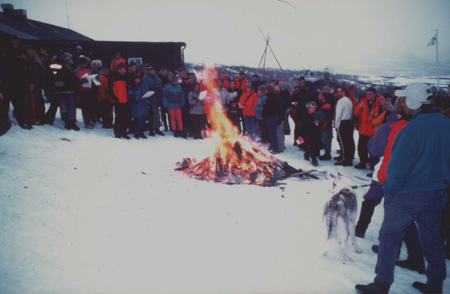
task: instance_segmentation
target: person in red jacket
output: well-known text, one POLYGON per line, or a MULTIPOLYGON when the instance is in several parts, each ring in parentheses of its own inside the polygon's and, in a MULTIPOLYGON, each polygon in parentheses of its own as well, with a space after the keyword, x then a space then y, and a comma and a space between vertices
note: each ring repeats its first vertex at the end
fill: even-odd
POLYGON ((110 69, 112 71, 117 71, 117 68, 119 64, 123 64, 126 65, 126 64, 125 60, 121 57, 121 53, 119 52, 117 52, 115 56, 112 60, 111 62, 110 69))
MULTIPOLYGON (((366 90, 366 95, 354 108, 354 114, 358 120, 358 125, 359 137, 357 151, 358 149, 358 155, 360 159, 360 163, 355 166, 355 168, 360 169, 364 169, 367 167, 367 163, 371 163, 369 159, 368 144, 369 139, 373 136, 375 132, 375 128, 372 120, 379 115, 380 107, 380 98, 375 88, 371 87, 366 90)), ((373 166, 370 167, 373 169, 373 166)))
POLYGON ((230 86, 229 76, 222 72, 219 75, 219 79, 220 79, 222 83, 222 87, 226 89, 227 90, 229 90, 230 86))
POLYGON ((93 94, 92 84, 91 77, 91 72, 87 68, 88 62, 85 57, 80 57, 78 61, 78 68, 74 71, 81 82, 79 88, 79 104, 82 110, 82 115, 85 127, 89 129, 94 128, 93 119, 93 103, 96 98, 93 94))
POLYGON ((251 84, 246 84, 246 92, 242 94, 238 104, 240 109, 242 109, 242 113, 244 125, 245 130, 247 134, 251 136, 252 139, 255 139, 256 135, 257 128, 256 115, 256 111, 254 110, 258 97, 257 93, 254 92, 251 87, 251 84))
POLYGON ((131 123, 131 113, 130 108, 128 104, 127 93, 127 89, 125 73, 126 73, 126 68, 124 64, 118 64, 116 72, 111 72, 108 82, 108 88, 112 98, 115 102, 114 107, 115 112, 114 133, 116 138, 123 138, 127 140, 131 138, 127 135, 127 127, 129 127, 131 123))
POLYGON ((244 71, 240 71, 238 77, 236 79, 236 87, 240 89, 244 94, 246 91, 246 86, 249 82, 245 77, 245 73, 244 71))
POLYGON ((114 101, 109 93, 108 88, 108 84, 109 68, 102 68, 102 73, 99 78, 100 85, 98 89, 98 98, 100 106, 100 113, 101 115, 103 128, 112 128, 113 116, 113 107, 114 101))

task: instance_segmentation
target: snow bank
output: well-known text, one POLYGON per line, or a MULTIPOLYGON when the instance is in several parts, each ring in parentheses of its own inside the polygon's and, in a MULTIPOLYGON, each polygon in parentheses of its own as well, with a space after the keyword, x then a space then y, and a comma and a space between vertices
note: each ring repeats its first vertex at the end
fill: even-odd
MULTIPOLYGON (((359 255, 347 250, 354 262, 346 262, 337 253, 326 258, 322 256, 323 249, 330 246, 325 241, 325 229, 322 220, 323 205, 330 197, 331 180, 325 178, 327 172, 341 172, 357 185, 370 183, 365 171, 334 166, 332 162, 320 162, 318 170, 325 179, 319 180, 286 179, 284 187, 234 186, 199 181, 173 171, 175 163, 185 157, 203 158, 214 147, 209 140, 200 141, 177 139, 167 132, 165 137, 153 137, 146 140, 120 140, 113 138, 112 131, 99 128, 77 132, 64 130, 58 119, 54 126, 36 126, 30 132, 15 126, 0 140, 0 293, 297 293, 353 293, 355 283, 368 283, 373 279, 376 256, 369 248, 376 243, 383 212, 382 205, 377 208, 365 239, 356 239, 363 253, 359 255)), ((415 293, 411 285, 415 280, 424 281, 426 277, 397 267, 396 278, 391 293, 415 293)), ((293 141, 290 135, 286 141, 287 151, 277 157, 296 167, 308 170, 313 168, 292 145, 293 141)), ((367 188, 357 189, 359 203, 367 188)), ((450 289, 450 282, 446 281, 444 289, 450 289)))

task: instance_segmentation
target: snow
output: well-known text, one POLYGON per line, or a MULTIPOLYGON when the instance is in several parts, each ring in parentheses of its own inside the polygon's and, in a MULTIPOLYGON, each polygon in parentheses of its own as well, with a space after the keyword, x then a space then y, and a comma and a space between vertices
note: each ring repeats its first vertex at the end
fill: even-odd
MULTIPOLYGON (((344 261, 336 244, 325 242, 325 226, 322 220, 323 205, 330 197, 331 180, 326 173, 339 171, 356 185, 370 183, 365 171, 334 166, 332 161, 319 163, 318 171, 323 180, 285 179, 283 187, 240 186, 199 181, 174 171, 175 163, 185 157, 201 159, 212 152, 214 144, 211 140, 198 141, 175 138, 167 131, 165 137, 152 137, 147 140, 118 140, 113 137, 112 131, 97 126, 94 130, 83 129, 79 132, 64 130, 62 123, 58 118, 53 126, 35 126, 31 131, 23 130, 16 125, 0 139, 0 293, 281 293, 354 293, 354 285, 373 281, 376 256, 370 249, 376 243, 383 213, 382 205, 378 206, 365 239, 356 238, 362 254, 353 253, 350 244, 346 250, 352 261, 344 261), (327 258, 321 254, 328 248, 327 258)), ((397 267, 391 293, 420 293, 410 286, 416 280, 425 282, 425 276, 397 267)), ((286 151, 277 157, 295 167, 309 170, 313 168, 293 145, 292 136, 287 136, 286 151)), ((359 206, 367 188, 357 190, 359 206)), ((450 283, 447 279, 443 289, 450 289, 450 283)), ((403 246, 402 259, 407 256, 403 246)))

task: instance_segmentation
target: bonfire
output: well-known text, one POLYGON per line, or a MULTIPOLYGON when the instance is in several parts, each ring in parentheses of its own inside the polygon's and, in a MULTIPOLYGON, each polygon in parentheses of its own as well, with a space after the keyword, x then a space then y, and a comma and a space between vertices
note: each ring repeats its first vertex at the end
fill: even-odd
POLYGON ((181 171, 197 179, 219 182, 229 184, 249 184, 269 186, 275 185, 279 179, 289 176, 312 176, 309 172, 305 172, 294 168, 276 158, 265 148, 260 146, 248 136, 241 135, 238 130, 228 118, 223 108, 220 97, 216 96, 213 90, 215 86, 215 68, 205 68, 202 73, 203 77, 202 83, 206 87, 206 91, 202 93, 205 98, 205 111, 210 129, 205 130, 206 137, 217 141, 216 146, 211 155, 199 161, 195 159, 186 158, 182 161, 177 163, 176 170, 181 171))

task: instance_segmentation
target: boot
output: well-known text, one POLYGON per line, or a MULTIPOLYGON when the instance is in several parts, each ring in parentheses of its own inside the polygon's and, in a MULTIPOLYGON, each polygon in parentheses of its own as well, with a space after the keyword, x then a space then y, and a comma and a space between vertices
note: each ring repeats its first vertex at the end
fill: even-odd
POLYGON ((152 129, 150 129, 149 132, 149 136, 153 136, 151 137, 155 136, 155 131, 152 129))
POLYGON ((355 165, 355 168, 358 169, 366 169, 366 163, 364 162, 360 162, 359 164, 355 165))
POLYGON ((68 130, 73 130, 78 131, 81 129, 76 125, 76 121, 74 120, 66 120, 65 127, 68 130))
POLYGON ((141 138, 139 137, 141 136, 137 133, 134 133, 134 137, 137 139, 141 138))
POLYGON ((423 293, 432 294, 436 294, 443 293, 442 289, 440 289, 434 288, 427 284, 419 282, 414 282, 412 285, 413 287, 417 289, 423 293))
POLYGON ((389 293, 390 285, 385 284, 375 280, 374 282, 367 285, 363 285, 357 284, 354 288, 361 294, 387 294, 389 293))
POLYGON ((68 121, 67 116, 69 115, 67 113, 63 113, 62 115, 61 113, 61 120, 65 121, 64 122, 68 121))
POLYGON ((139 135, 139 137, 143 139, 147 139, 147 135, 146 137, 145 135, 142 131, 139 135))
POLYGON ((179 136, 179 132, 178 131, 174 131, 174 135, 177 139, 179 136))
POLYGON ((304 159, 307 161, 311 160, 310 159, 309 151, 305 151, 304 155, 304 159))
POLYGON ((154 129, 154 133, 158 135, 162 136, 166 135, 162 132, 161 132, 159 128, 155 128, 157 129, 154 129))
POLYGON ((328 152, 327 152, 323 155, 319 156, 319 160, 325 161, 326 160, 331 160, 331 154, 328 152))
POLYGON ((425 267, 420 267, 412 265, 408 260, 397 260, 396 263, 397 266, 410 270, 418 272, 420 274, 424 274, 425 272, 425 267))
POLYGON ((357 237, 364 238, 365 234, 374 212, 375 206, 376 206, 374 202, 369 200, 365 200, 362 202, 361 209, 359 219, 357 224, 355 228, 355 234, 357 237))

